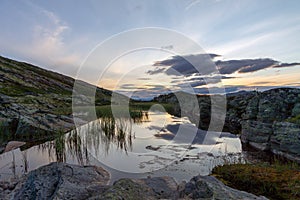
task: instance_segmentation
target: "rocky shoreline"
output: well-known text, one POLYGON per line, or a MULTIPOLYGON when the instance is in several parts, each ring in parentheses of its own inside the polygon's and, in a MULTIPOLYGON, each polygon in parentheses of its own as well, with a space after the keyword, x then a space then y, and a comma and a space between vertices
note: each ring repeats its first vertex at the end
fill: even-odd
MULTIPOLYGON (((277 88, 262 92, 255 91, 251 92, 242 92, 230 94, 227 95, 227 105, 225 121, 223 131, 227 131, 235 134, 239 134, 242 142, 248 144, 257 149, 264 151, 269 151, 277 155, 280 155, 294 161, 300 162, 300 89, 290 88, 277 88)), ((211 100, 209 95, 199 95, 198 99, 200 111, 199 129, 207 130, 210 123, 211 113, 211 100)), ((162 95, 156 98, 155 101, 161 103, 172 103, 177 108, 173 114, 180 115, 180 107, 176 96, 183 94, 170 94, 168 95, 162 95)), ((199 116, 193 114, 193 110, 196 105, 185 106, 191 109, 186 114, 192 121, 196 122, 199 116)), ((185 99, 189 99, 189 94, 185 94, 185 99)))
POLYGON ((79 166, 62 163, 51 163, 51 164, 41 167, 18 179, 7 182, 0 183, 0 199, 72 199, 133 199, 207 199, 233 200, 240 199, 267 199, 264 197, 259 197, 249 193, 231 188, 225 185, 213 176, 196 176, 187 182, 183 182, 179 184, 171 177, 149 177, 141 179, 121 179, 115 182, 111 185, 108 185, 110 174, 101 167, 89 166, 79 166))

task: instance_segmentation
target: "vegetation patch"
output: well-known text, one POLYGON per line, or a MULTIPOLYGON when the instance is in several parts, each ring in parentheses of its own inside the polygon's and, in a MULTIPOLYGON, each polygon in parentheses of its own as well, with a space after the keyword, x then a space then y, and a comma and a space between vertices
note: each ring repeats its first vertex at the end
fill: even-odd
POLYGON ((273 163, 275 164, 238 164, 219 166, 213 169, 213 175, 220 179, 225 184, 229 186, 237 189, 246 191, 258 195, 262 195, 268 198, 273 199, 300 199, 300 170, 299 166, 295 163, 287 163, 283 164, 278 162, 273 163))
POLYGON ((300 124, 300 115, 298 115, 296 116, 288 119, 285 121, 292 123, 300 124))

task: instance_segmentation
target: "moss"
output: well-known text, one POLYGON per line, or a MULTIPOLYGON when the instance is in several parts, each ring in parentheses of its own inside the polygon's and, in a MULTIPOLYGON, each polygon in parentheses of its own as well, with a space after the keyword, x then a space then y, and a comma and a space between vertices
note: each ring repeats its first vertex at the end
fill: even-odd
POLYGON ((292 123, 300 124, 300 115, 298 115, 296 116, 288 119, 285 121, 292 123))
POLYGON ((300 199, 300 169, 298 165, 290 163, 286 164, 275 163, 271 165, 269 164, 241 164, 227 165, 216 167, 213 171, 213 175, 217 177, 227 185, 231 187, 246 191, 258 195, 262 195, 267 197, 271 199, 300 199))
POLYGON ((99 199, 126 199, 130 200, 149 199, 153 199, 149 197, 149 194, 152 194, 150 190, 146 187, 144 187, 137 183, 129 179, 120 179, 120 180, 116 182, 113 186, 104 193, 99 199))

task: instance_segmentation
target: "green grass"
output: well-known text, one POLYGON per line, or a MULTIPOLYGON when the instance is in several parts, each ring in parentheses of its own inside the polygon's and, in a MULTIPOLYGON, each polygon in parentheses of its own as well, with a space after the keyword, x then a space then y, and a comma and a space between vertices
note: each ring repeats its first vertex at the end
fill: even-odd
POLYGON ((172 104, 166 103, 147 102, 131 102, 130 105, 130 107, 142 110, 149 110, 152 106, 156 105, 160 105, 164 108, 167 113, 172 114, 174 113, 174 108, 172 104))
POLYGON ((220 179, 225 184, 229 186, 237 189, 246 191, 258 195, 262 195, 268 198, 273 199, 300 199, 300 169, 298 164, 294 163, 284 163, 276 162, 272 164, 267 164, 263 163, 259 164, 235 164, 229 165, 219 166, 213 169, 213 175, 220 179))
POLYGON ((65 143, 66 139, 65 141, 65 133, 62 131, 57 131, 56 136, 56 138, 54 142, 55 146, 57 161, 60 162, 65 162, 66 158, 66 154, 65 143))
POLYGON ((300 115, 298 115, 294 117, 286 120, 288 122, 293 123, 300 124, 300 115))

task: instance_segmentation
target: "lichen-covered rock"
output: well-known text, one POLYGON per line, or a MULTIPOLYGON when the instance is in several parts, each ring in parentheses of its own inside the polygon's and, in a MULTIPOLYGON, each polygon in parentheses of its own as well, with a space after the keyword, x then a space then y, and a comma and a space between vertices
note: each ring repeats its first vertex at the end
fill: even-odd
POLYGON ((180 196, 181 198, 200 199, 202 198, 203 199, 213 198, 213 192, 206 182, 202 180, 199 179, 199 177, 193 177, 189 182, 185 184, 184 188, 180 191, 180 196))
POLYGON ((89 199, 125 199, 131 200, 154 199, 178 199, 177 184, 173 178, 169 177, 156 177, 150 178, 151 177, 143 179, 121 179, 117 181, 108 189, 101 194, 93 197, 89 199))
POLYGON ((79 166, 63 163, 51 163, 29 173, 18 180, 13 180, 10 182, 0 182, 0 199, 32 200, 49 199, 59 200, 64 199, 87 199, 91 200, 100 199, 106 200, 107 199, 145 200, 164 199, 202 199, 209 200, 218 199, 222 200, 233 199, 266 199, 263 197, 258 197, 249 193, 233 189, 225 185, 214 177, 208 176, 198 176, 193 178, 187 183, 183 182, 178 185, 174 179, 170 177, 151 177, 139 179, 121 179, 117 181, 112 185, 107 185, 109 181, 109 173, 100 167, 90 166, 79 166))
POLYGON ((292 117, 294 117, 300 115, 300 103, 296 103, 293 108, 292 111, 292 117))
POLYGON ((296 157, 300 157, 300 125, 286 122, 275 122, 273 126, 274 131, 270 141, 272 151, 276 152, 276 153, 285 155, 286 157, 291 156, 296 157))
POLYGON ((153 199, 157 199, 153 197, 155 195, 153 191, 148 187, 144 185, 142 185, 130 179, 122 179, 118 181, 117 181, 109 188, 101 194, 89 198, 89 200, 100 200, 113 199, 111 200, 117 199, 115 200, 124 199, 132 200, 153 199))
POLYGON ((101 192, 104 187, 108 184, 110 176, 108 172, 103 169, 99 167, 91 166, 87 166, 83 167, 79 166, 62 163, 52 163, 31 172, 19 182, 14 190, 8 197, 18 200, 18 199, 23 200, 30 199, 34 200, 41 199, 86 199, 101 192))
POLYGON ((185 199, 200 199, 211 200, 215 199, 222 200, 242 200, 242 199, 246 200, 259 199, 263 200, 268 198, 263 197, 259 197, 249 193, 242 191, 237 190, 224 185, 221 181, 212 176, 195 176, 197 177, 193 177, 184 187, 183 186, 179 192, 180 194, 180 198, 185 199))
POLYGON ((242 142, 247 143, 251 144, 250 145, 254 146, 259 149, 264 150, 268 150, 269 148, 269 144, 270 138, 273 132, 272 125, 273 124, 268 123, 264 123, 259 121, 246 120, 248 121, 243 121, 242 126, 242 131, 241 138, 242 142))
MULTIPOLYGON (((298 151, 298 141, 297 139, 293 145, 288 145, 287 140, 293 139, 290 133, 285 137, 291 137, 284 140, 280 140, 277 138, 282 136, 282 134, 273 135, 274 131, 280 127, 275 123, 282 122, 282 123, 287 122, 299 123, 300 115, 300 89, 292 88, 278 88, 260 92, 256 91, 248 92, 240 92, 227 95, 227 106, 225 122, 223 130, 229 132, 236 134, 241 134, 242 142, 247 143, 256 148, 262 150, 269 150, 277 154, 283 155, 288 158, 295 160, 300 160, 300 156, 294 151, 298 151)), ((210 127, 211 117, 211 105, 210 96, 206 95, 198 95, 198 101, 200 109, 200 116, 188 113, 186 114, 193 123, 195 124, 199 118, 199 128, 206 130, 210 127)), ((173 110, 180 111, 180 105, 175 103, 175 94, 169 94, 167 95, 162 95, 154 99, 154 101, 171 103, 179 108, 173 110)), ((289 125, 284 128, 287 133, 296 131, 293 126, 289 125)), ((175 112, 175 116, 181 114, 175 112)))

